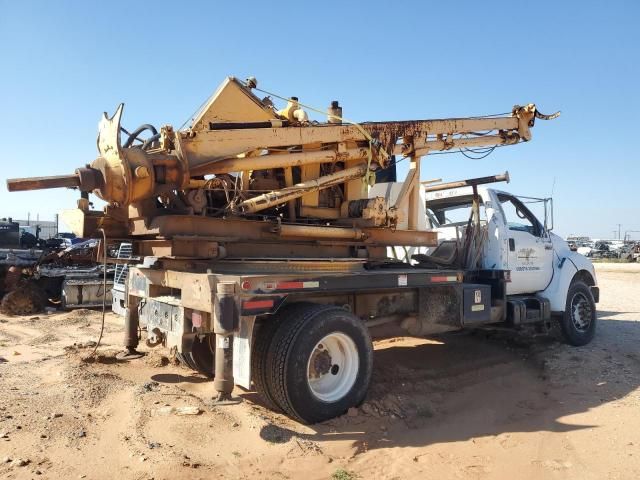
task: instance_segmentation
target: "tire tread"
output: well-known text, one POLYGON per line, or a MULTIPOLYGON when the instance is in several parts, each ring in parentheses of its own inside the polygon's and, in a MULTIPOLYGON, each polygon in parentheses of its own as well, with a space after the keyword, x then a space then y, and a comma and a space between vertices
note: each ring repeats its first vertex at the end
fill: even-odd
POLYGON ((300 302, 284 306, 275 316, 261 325, 256 338, 251 356, 251 368, 252 380, 256 391, 263 402, 270 409, 279 412, 283 411, 283 409, 275 398, 272 392, 272 385, 268 373, 267 357, 275 334, 279 327, 283 324, 287 324, 292 321, 295 317, 300 315, 313 304, 306 302, 300 302))
POLYGON ((569 287, 567 291, 567 297, 565 307, 565 311, 560 320, 560 329, 564 342, 573 346, 583 346, 591 342, 595 334, 597 319, 597 310, 589 286, 580 279, 574 279, 569 287), (573 292, 576 288, 582 288, 584 292, 591 300, 594 318, 592 320, 592 324, 589 331, 584 335, 573 330, 572 327, 571 320, 566 316, 569 314, 567 310, 570 308, 569 302, 573 292))
POLYGON ((273 347, 267 360, 268 380, 275 400, 284 412, 293 418, 303 423, 308 423, 305 419, 301 417, 292 404, 287 393, 287 384, 286 371, 292 346, 307 323, 320 314, 325 314, 333 310, 338 311, 342 309, 333 305, 310 304, 303 310, 302 314, 285 322, 281 322, 273 338, 273 347))

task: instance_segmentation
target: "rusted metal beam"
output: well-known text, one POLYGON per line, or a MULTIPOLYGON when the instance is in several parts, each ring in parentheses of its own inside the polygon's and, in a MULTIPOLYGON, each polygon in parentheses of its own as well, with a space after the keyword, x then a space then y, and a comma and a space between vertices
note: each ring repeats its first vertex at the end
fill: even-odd
POLYGON ((368 152, 368 148, 355 148, 350 149, 345 152, 339 152, 335 150, 326 150, 295 153, 273 154, 262 155, 254 157, 236 158, 229 158, 200 165, 191 169, 190 174, 193 176, 227 173, 252 170, 263 170, 277 168, 287 168, 311 164, 332 163, 339 161, 359 160, 367 158, 368 152))
POLYGON ((163 257, 174 257, 179 258, 183 257, 194 258, 217 258, 219 255, 218 243, 201 237, 193 236, 177 236, 170 240, 166 239, 144 240, 137 242, 137 245, 140 255, 144 256, 163 257))
MULTIPOLYGON (((230 218, 215 218, 198 216, 164 215, 150 219, 134 219, 130 220, 131 234, 135 236, 147 236, 152 235, 166 237, 172 237, 178 235, 193 235, 193 231, 203 236, 209 236, 221 243, 228 242, 272 242, 281 244, 283 239, 273 232, 278 223, 230 218)), ((366 238, 360 242, 364 245, 375 245, 432 246, 437 245, 437 231, 427 231, 392 230, 387 228, 363 227, 362 231, 366 234, 366 238)))
POLYGON ((80 186, 80 180, 77 174, 67 175, 22 178, 7 179, 7 187, 9 192, 57 188, 76 188, 80 186))
MULTIPOLYGON (((487 135, 479 137, 468 138, 440 139, 429 140, 421 139, 415 139, 414 150, 415 156, 422 156, 427 155, 429 151, 438 151, 453 150, 461 148, 467 148, 490 147, 500 145, 509 145, 519 143, 520 137, 516 134, 502 136, 498 135, 487 135)), ((399 155, 406 154, 403 150, 403 145, 396 145, 394 148, 394 154, 399 155)))
POLYGON ((386 137, 392 141, 400 137, 408 136, 423 137, 427 135, 449 135, 455 133, 465 133, 500 130, 511 131, 519 129, 521 121, 518 117, 506 116, 507 117, 465 119, 461 118, 396 122, 364 122, 360 127, 353 125, 338 125, 330 124, 302 127, 262 128, 254 128, 235 130, 220 130, 200 131, 194 136, 184 133, 179 133, 184 156, 188 158, 191 168, 218 160, 223 160, 257 148, 269 149, 294 145, 306 145, 316 143, 334 143, 360 141, 368 141, 367 137, 363 134, 363 129, 371 135, 386 137))
POLYGON ((473 186, 506 181, 508 184, 510 180, 508 171, 503 174, 494 175, 492 176, 482 177, 438 184, 425 187, 425 192, 432 192, 469 186, 473 186))
POLYGON ((332 239, 360 240, 364 238, 365 234, 361 229, 357 228, 332 227, 322 226, 298 225, 280 225, 274 228, 274 232, 283 237, 294 237, 332 239))

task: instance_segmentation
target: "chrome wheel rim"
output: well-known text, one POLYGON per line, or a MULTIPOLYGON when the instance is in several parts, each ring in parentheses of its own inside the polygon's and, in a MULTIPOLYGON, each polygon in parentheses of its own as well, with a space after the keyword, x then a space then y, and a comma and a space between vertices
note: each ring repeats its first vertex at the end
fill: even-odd
POLYGON ((573 295, 572 300, 571 299, 570 310, 571 318, 573 325, 577 331, 584 332, 588 330, 591 324, 593 316, 593 310, 591 304, 585 294, 580 292, 573 295))

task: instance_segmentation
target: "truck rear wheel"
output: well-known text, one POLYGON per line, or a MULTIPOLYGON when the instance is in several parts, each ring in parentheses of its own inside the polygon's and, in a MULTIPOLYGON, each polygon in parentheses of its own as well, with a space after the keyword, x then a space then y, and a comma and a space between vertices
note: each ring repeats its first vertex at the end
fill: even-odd
POLYGON ((196 370, 209 378, 213 378, 215 371, 215 334, 209 334, 202 338, 196 338, 193 343, 191 352, 187 353, 196 370))
POLYGON ((312 305, 304 309, 301 314, 289 318, 278 325, 267 356, 267 381, 275 401, 289 416, 306 423, 314 423, 326 420, 342 414, 350 408, 359 404, 364 400, 371 378, 373 358, 373 349, 368 330, 361 320, 338 306, 312 305))
POLYGON ((176 354, 176 358, 185 366, 204 375, 209 378, 213 378, 215 370, 215 335, 211 334, 201 338, 195 338, 191 346, 191 350, 176 354))
POLYGON ((593 338, 595 334, 597 317, 596 310, 596 306, 590 289, 588 285, 581 281, 574 281, 570 286, 567 295, 565 310, 560 321, 560 325, 564 341, 569 344, 575 346, 582 346, 588 344, 593 338))
POLYGON ((272 410, 280 412, 282 410, 277 403, 272 392, 268 381, 267 368, 267 354, 275 333, 281 322, 290 322, 294 318, 300 315, 313 304, 309 303, 301 302, 287 305, 278 311, 276 315, 261 322, 259 328, 256 332, 256 339, 252 348, 251 357, 251 365, 252 379, 255 389, 265 405, 272 410))

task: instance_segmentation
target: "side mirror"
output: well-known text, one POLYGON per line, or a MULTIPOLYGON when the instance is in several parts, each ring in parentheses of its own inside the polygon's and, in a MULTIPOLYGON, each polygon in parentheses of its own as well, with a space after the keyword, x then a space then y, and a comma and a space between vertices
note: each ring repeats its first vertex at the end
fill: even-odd
POLYGON ((545 216, 544 223, 545 231, 550 232, 553 230, 554 226, 553 198, 544 198, 544 212, 545 216))

